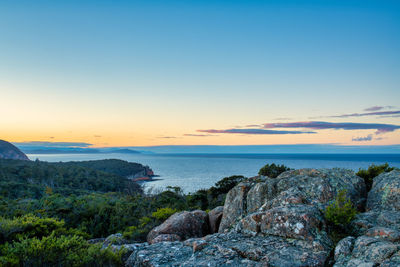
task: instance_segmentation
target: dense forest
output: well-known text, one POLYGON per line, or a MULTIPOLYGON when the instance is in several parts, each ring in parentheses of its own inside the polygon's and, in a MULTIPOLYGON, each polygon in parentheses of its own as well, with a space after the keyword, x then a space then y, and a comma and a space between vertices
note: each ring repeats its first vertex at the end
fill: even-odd
POLYGON ((128 177, 145 170, 144 166, 138 163, 129 162, 121 160, 115 159, 108 159, 104 160, 79 161, 64 163, 60 163, 63 164, 74 165, 78 167, 83 167, 92 169, 109 173, 124 177, 128 177))
MULTIPOLYGON (((229 190, 246 178, 242 176, 225 177, 210 188, 185 195, 179 187, 169 187, 162 192, 145 194, 137 184, 117 174, 126 174, 125 170, 118 168, 127 164, 116 161, 106 161, 105 167, 101 167, 99 162, 50 163, 38 161, 0 160, 0 266, 118 266, 123 264, 121 257, 123 252, 104 248, 88 241, 94 238, 106 237, 117 232, 122 233, 125 239, 135 242, 145 241, 147 233, 154 227, 160 224, 172 214, 179 211, 196 209, 209 210, 224 204, 225 197, 229 190)), ((358 173, 366 180, 380 172, 392 170, 387 165, 373 166, 367 170, 362 170, 358 173)), ((286 166, 266 165, 259 174, 270 173, 277 175, 286 170, 286 166)))
POLYGON ((59 193, 63 195, 78 194, 85 194, 89 192, 123 192, 131 194, 137 193, 141 191, 140 185, 118 174, 122 168, 125 173, 127 169, 137 172, 140 164, 135 164, 132 166, 126 162, 121 160, 115 160, 109 161, 105 160, 79 163, 77 162, 53 163, 38 161, 29 161, 0 159, 0 196, 6 197, 11 199, 22 198, 31 198, 38 199, 45 195, 46 190, 50 190, 55 193, 59 193), (106 167, 106 171, 98 170, 100 165, 104 163, 106 167))

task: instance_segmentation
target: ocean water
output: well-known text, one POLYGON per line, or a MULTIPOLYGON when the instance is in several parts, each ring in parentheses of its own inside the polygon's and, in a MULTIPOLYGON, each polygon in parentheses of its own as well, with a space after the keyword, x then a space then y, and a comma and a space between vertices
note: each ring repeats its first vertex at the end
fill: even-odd
POLYGON ((216 182, 225 177, 233 175, 243 175, 247 177, 255 176, 260 168, 268 163, 283 164, 291 168, 344 168, 356 170, 367 167, 371 164, 376 164, 389 163, 391 166, 400 167, 400 154, 125 154, 112 153, 108 154, 29 154, 28 157, 33 160, 38 159, 43 161, 56 162, 104 159, 120 159, 139 163, 150 166, 158 176, 156 181, 149 182, 145 184, 145 189, 161 189, 167 186, 179 186, 186 192, 192 192, 200 189, 212 187, 216 182))

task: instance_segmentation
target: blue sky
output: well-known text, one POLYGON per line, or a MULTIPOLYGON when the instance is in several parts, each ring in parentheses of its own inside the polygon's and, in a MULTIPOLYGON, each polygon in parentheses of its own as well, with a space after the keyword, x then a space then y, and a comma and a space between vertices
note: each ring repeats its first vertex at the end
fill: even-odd
POLYGON ((333 143, 352 145, 392 145, 400 143, 400 136, 396 127, 400 125, 398 113, 383 115, 339 116, 372 113, 366 109, 378 106, 378 112, 396 112, 400 110, 400 1, 320 1, 12 1, 1 1, 0 6, 0 86, 3 101, 0 112, 11 115, 0 118, 3 138, 14 142, 30 141, 85 142, 99 146, 198 145, 247 145, 333 143), (392 131, 377 135, 381 127, 331 128, 292 127, 304 122, 342 123, 391 125, 392 131), (266 129, 265 125, 275 123, 291 123, 289 128, 266 129))

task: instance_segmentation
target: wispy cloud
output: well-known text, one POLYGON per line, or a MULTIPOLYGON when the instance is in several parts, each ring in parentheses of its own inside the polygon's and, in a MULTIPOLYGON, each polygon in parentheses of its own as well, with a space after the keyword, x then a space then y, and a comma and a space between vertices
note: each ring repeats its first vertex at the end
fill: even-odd
POLYGON ((385 109, 392 109, 396 107, 393 106, 374 106, 364 109, 364 111, 377 111, 385 109))
POLYGON ((400 129, 400 125, 387 124, 373 123, 363 123, 343 122, 337 123, 321 121, 307 121, 305 122, 279 123, 268 123, 264 124, 264 128, 268 129, 275 128, 306 128, 316 130, 330 129, 341 130, 376 130, 377 134, 395 131, 395 130, 400 129))
POLYGON ((371 141, 373 138, 372 134, 367 135, 369 136, 362 137, 358 137, 352 138, 352 141, 358 142, 363 141, 371 141))
POLYGON ((313 134, 317 132, 309 131, 295 131, 275 130, 255 129, 229 129, 219 130, 213 129, 209 129, 207 130, 197 130, 198 132, 211 133, 219 133, 236 134, 257 135, 273 135, 294 134, 313 134))
POLYGON ((391 115, 381 116, 381 118, 399 118, 400 116, 400 114, 394 114, 396 115, 391 115))
POLYGON ((216 136, 218 135, 204 134, 185 134, 182 136, 195 137, 205 137, 216 136))
MULTIPOLYGON (((262 125, 254 124, 250 124, 245 126, 246 127, 251 127, 249 128, 255 127, 259 127, 262 125)), ((238 126, 237 128, 239 128, 238 126)))
POLYGON ((171 136, 161 136, 156 138, 165 139, 175 139, 179 137, 171 136))
MULTIPOLYGON (((290 128, 298 128, 316 130, 323 130, 327 129, 340 130, 376 130, 375 134, 381 134, 394 131, 400 129, 400 125, 389 124, 373 123, 364 123, 342 122, 338 123, 334 122, 318 121, 307 121, 303 122, 277 123, 267 123, 260 125, 251 125, 258 128, 243 128, 219 129, 215 129, 197 130, 197 132, 207 133, 212 134, 233 134, 256 135, 269 135, 300 134, 313 134, 318 133, 315 131, 293 130, 270 130, 272 129, 283 128, 281 129, 290 128)), ((188 134, 184 136, 195 136, 188 134)))
POLYGON ((345 114, 339 115, 329 116, 327 117, 336 118, 342 118, 355 117, 372 116, 383 116, 392 115, 396 115, 400 114, 400 111, 378 111, 376 112, 358 113, 345 114))

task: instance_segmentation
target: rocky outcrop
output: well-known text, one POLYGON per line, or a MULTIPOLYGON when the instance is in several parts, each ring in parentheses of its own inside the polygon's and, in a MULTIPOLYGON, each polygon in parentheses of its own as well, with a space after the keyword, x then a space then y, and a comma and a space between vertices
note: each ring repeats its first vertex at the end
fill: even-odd
POLYGON ((324 217, 318 209, 312 206, 306 205, 291 205, 287 206, 282 206, 273 208, 266 211, 256 212, 249 215, 242 219, 234 230, 251 235, 260 234, 264 236, 280 236, 286 238, 292 238, 322 243, 330 245, 330 242, 325 231, 325 224, 324 217))
POLYGON ((118 234, 113 234, 109 236, 102 242, 102 246, 105 247, 107 247, 111 245, 122 245, 129 244, 129 241, 125 239, 121 233, 116 233, 118 234))
POLYGON ((221 233, 228 230, 242 218, 251 213, 257 211, 264 211, 276 207, 288 205, 296 205, 300 204, 313 205, 321 211, 335 198, 339 191, 346 190, 348 196, 355 205, 361 209, 364 205, 366 200, 366 190, 364 182, 361 178, 355 175, 353 171, 341 169, 302 169, 284 172, 276 178, 260 177, 253 180, 241 183, 230 191, 227 196, 224 208, 224 213, 219 230, 221 233))
POLYGON ((219 206, 215 208, 208 213, 210 233, 217 233, 220 225, 221 220, 223 215, 223 211, 224 207, 223 206, 219 206))
MULTIPOLYGON (((233 188, 227 195, 224 207, 219 207, 211 211, 208 216, 199 211, 178 213, 172 216, 165 222, 151 231, 148 237, 149 244, 139 247, 132 252, 126 263, 127 266, 323 266, 334 260, 345 263, 349 262, 356 248, 362 253, 356 236, 341 241, 335 251, 335 259, 330 257, 334 247, 326 231, 326 224, 323 214, 325 207, 335 198, 339 191, 345 189, 353 202, 361 208, 365 205, 366 194, 364 181, 351 171, 339 169, 325 170, 304 169, 286 172, 274 179, 263 177, 256 177, 249 179, 233 188), (205 224, 206 217, 209 223, 209 230, 205 224), (218 218, 222 219, 218 228, 218 218), (208 234, 218 231, 220 233, 208 234)), ((379 233, 386 236, 389 243, 397 233, 383 229, 372 229, 368 235, 379 233)), ((389 255, 393 247, 387 247, 389 255)))
MULTIPOLYGON (((377 176, 366 200, 365 182, 351 171, 338 169, 325 170, 304 169, 286 172, 274 179, 266 177, 254 177, 239 184, 228 193, 224 207, 219 207, 207 213, 200 211, 176 213, 162 224, 151 231, 148 236, 148 243, 127 245, 129 257, 126 261, 126 266, 332 266, 338 267, 365 266, 400 266, 400 171, 394 171, 377 176), (345 189, 352 202, 362 211, 366 203, 366 212, 359 213, 349 227, 354 234, 339 241, 335 248, 327 233, 327 227, 323 213, 326 206, 335 198, 339 191, 345 189), (222 222, 218 228, 219 218, 222 222)), ((111 248, 118 249, 125 245, 117 245, 114 236, 111 248)))
POLYGON ((252 187, 255 184, 249 181, 244 181, 246 182, 242 182, 229 191, 226 197, 225 203, 229 203, 229 205, 224 204, 223 214, 219 228, 219 232, 223 232, 230 227, 239 219, 243 217, 247 212, 247 203, 246 199, 249 191, 252 187))
POLYGON ((190 239, 183 242, 169 242, 159 243, 141 248, 132 253, 126 263, 126 266, 323 266, 330 251, 321 251, 319 247, 314 247, 308 241, 294 239, 289 242, 285 238, 277 236, 271 236, 268 238, 261 236, 250 237, 233 231, 225 234, 220 233, 207 236, 203 238, 190 239))
POLYGON ((2 140, 0 140, 0 159, 8 159, 25 160, 29 160, 29 158, 20 150, 16 147, 10 143, 2 140))
POLYGON ((373 185, 368 195, 368 199, 366 207, 367 211, 372 210, 381 210, 400 211, 400 171, 395 170, 388 173, 384 173, 374 178, 373 185))
POLYGON ((335 250, 347 251, 341 255, 335 256, 335 267, 348 266, 400 266, 400 171, 393 171, 391 172, 382 174, 374 178, 373 186, 368 195, 367 206, 367 212, 358 214, 356 218, 352 223, 356 237, 350 238, 348 237, 340 241, 335 250), (341 249, 346 244, 346 249, 341 249))
POLYGON ((151 244, 164 241, 185 240, 189 238, 196 237, 202 237, 209 234, 209 222, 208 215, 205 211, 197 210, 191 212, 185 211, 174 214, 169 218, 162 224, 150 231, 147 237, 147 241, 151 244))

